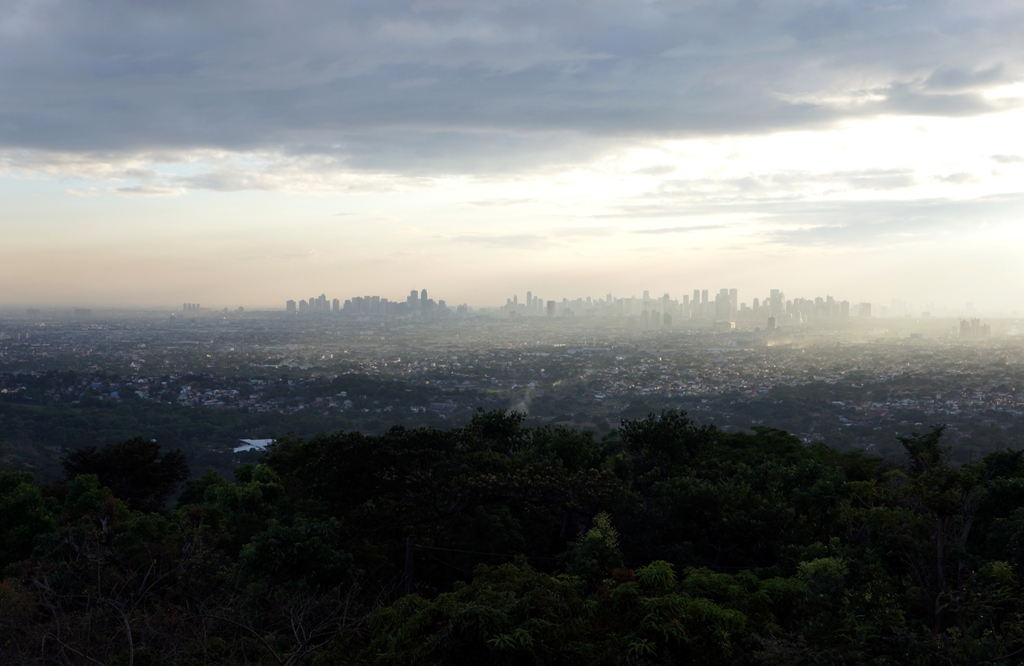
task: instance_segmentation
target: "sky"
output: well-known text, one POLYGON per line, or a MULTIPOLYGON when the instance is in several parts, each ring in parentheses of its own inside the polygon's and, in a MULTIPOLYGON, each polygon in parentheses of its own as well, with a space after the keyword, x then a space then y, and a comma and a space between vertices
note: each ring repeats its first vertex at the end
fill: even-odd
POLYGON ((1024 312, 1024 5, 1021 1, 661 1, 249 0, 245 2, 0 0, 0 306, 170 306, 182 304, 283 308, 286 299, 377 294, 398 300, 415 287, 453 304, 498 305, 529 290, 543 298, 684 294, 696 289, 738 288, 743 303, 779 287, 790 297, 834 296, 840 300, 907 303, 1024 312))

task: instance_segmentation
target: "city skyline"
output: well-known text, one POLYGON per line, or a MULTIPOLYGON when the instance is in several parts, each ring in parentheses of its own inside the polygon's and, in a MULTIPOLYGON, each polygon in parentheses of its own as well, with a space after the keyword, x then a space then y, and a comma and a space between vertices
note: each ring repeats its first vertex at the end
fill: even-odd
MULTIPOLYGON (((559 314, 563 305, 582 302, 605 308, 604 302, 633 301, 639 304, 635 308, 650 309, 666 298, 676 307, 701 302, 711 312, 715 311, 716 301, 725 292, 731 292, 731 317, 706 314, 693 314, 694 319, 730 319, 746 310, 757 310, 755 303, 766 303, 777 293, 782 295, 782 304, 797 302, 806 309, 817 302, 817 306, 845 307, 851 317, 860 317, 858 307, 867 306, 873 317, 888 317, 923 316, 970 318, 978 316, 1016 318, 1020 311, 1008 304, 987 308, 972 301, 958 305, 932 301, 916 303, 895 298, 866 300, 834 297, 830 294, 816 295, 794 295, 788 298, 783 289, 763 289, 752 292, 758 295, 740 299, 738 288, 704 289, 659 292, 650 289, 642 290, 640 295, 609 291, 598 295, 593 288, 588 296, 555 296, 554 300, 559 314)), ((257 311, 280 311, 300 313, 329 312, 353 313, 361 310, 361 302, 397 305, 404 304, 410 307, 403 314, 419 311, 421 298, 427 293, 426 289, 414 290, 400 300, 372 293, 344 298, 325 295, 286 299, 285 305, 264 302, 235 305, 184 302, 179 306, 155 303, 130 306, 88 305, 114 311, 148 310, 177 312, 187 314, 257 311), (412 293, 416 294, 417 305, 412 304, 412 293)), ((454 299, 427 299, 430 308, 467 308, 481 312, 507 312, 514 303, 523 314, 546 314, 546 304, 550 299, 527 289, 521 302, 518 293, 491 302, 477 303, 454 299), (523 308, 530 299, 539 300, 539 305, 523 308)), ((81 307, 82 303, 39 304, 37 303, 0 303, 0 314, 38 314, 43 311, 53 312, 66 310, 77 315, 92 314, 91 309, 81 307)), ((611 309, 600 311, 604 316, 611 313, 611 309)))

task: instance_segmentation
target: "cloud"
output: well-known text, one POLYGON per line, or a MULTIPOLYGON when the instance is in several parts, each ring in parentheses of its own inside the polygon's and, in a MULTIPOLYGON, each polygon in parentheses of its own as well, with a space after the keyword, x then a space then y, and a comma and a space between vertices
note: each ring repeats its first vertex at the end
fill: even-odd
POLYGON ((653 166, 637 169, 632 172, 636 174, 658 176, 674 172, 677 167, 670 165, 657 165, 653 166))
POLYGON ((660 228, 642 229, 632 230, 636 234, 666 234, 683 233, 726 228, 727 225, 696 225, 692 226, 683 226, 660 228))
POLYGON ((1024 156, 1018 155, 993 155, 989 157, 995 161, 1002 164, 1011 164, 1024 163, 1024 156))
POLYGON ((495 198, 491 199, 478 200, 469 202, 471 205, 483 207, 503 207, 520 205, 536 201, 536 199, 528 198, 514 199, 516 198, 495 198))
POLYGON ((910 201, 869 201, 832 203, 812 202, 787 202, 761 208, 771 222, 757 235, 771 243, 801 247, 815 246, 857 248, 929 243, 954 238, 962 245, 972 235, 986 228, 1015 224, 1024 210, 1024 195, 1014 194, 985 197, 969 200, 934 199, 910 201))
POLYGON ((164 197, 179 196, 186 193, 185 188, 150 185, 136 185, 123 187, 111 188, 111 193, 124 197, 164 197))
MULTIPOLYGON (((0 149, 93 154, 185 153, 204 150, 334 161, 350 170, 408 174, 507 173, 594 158, 626 140, 758 133, 831 125, 846 119, 882 114, 972 115, 988 113, 1018 102, 986 98, 983 91, 1024 77, 1018 44, 1024 24, 1024 5, 997 0, 896 5, 873 1, 754 3, 739 0, 649 3, 500 0, 496 2, 384 0, 370 4, 311 1, 298 10, 288 2, 144 3, 114 2, 91 4, 57 0, 6 4, 0 28, 0 149)), ((273 182, 219 176, 193 177, 190 187, 223 190, 273 187, 273 182)))
POLYGON ((532 248, 545 247, 549 242, 547 237, 537 234, 500 234, 496 235, 462 235, 456 236, 451 239, 456 242, 476 244, 500 248, 532 248))
POLYGON ((553 229, 551 233, 557 237, 605 237, 613 235, 620 230, 616 227, 600 226, 598 227, 563 227, 553 229))
POLYGON ((979 179, 971 173, 962 172, 958 172, 937 178, 942 182, 959 185, 962 184, 969 184, 979 182, 979 179))
POLYGON ((97 188, 93 187, 88 188, 70 189, 65 190, 65 193, 71 196, 80 197, 94 197, 99 196, 100 193, 97 188))
POLYGON ((1003 73, 1003 65, 995 65, 984 69, 972 71, 954 67, 943 67, 934 71, 923 83, 924 88, 944 91, 957 90, 976 90, 1001 80, 1003 73))

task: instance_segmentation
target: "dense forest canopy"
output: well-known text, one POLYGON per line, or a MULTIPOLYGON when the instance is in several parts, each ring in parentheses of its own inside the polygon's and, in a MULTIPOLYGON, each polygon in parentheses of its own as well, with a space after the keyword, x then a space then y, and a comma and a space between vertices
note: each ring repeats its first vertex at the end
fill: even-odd
POLYGON ((209 664, 998 664, 1024 659, 1024 452, 1007 450, 961 465, 952 464, 941 426, 900 439, 907 460, 899 464, 860 452, 842 453, 764 426, 747 433, 725 433, 673 411, 627 421, 600 439, 594 432, 562 427, 527 427, 518 412, 480 412, 468 425, 448 430, 395 427, 380 436, 349 432, 278 441, 257 464, 242 464, 230 480, 212 471, 185 483, 173 508, 165 503, 185 476, 181 455, 141 438, 66 455, 62 482, 40 483, 26 472, 0 471, 0 658, 4 663, 174 665, 209 664))

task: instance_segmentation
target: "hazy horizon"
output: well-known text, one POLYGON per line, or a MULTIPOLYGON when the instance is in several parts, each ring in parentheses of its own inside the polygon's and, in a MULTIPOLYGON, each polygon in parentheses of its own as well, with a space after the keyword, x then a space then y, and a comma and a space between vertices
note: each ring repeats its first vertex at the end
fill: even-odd
POLYGON ((1024 245, 1024 5, 1005 0, 969 3, 796 2, 761 6, 738 2, 554 3, 381 2, 368 5, 323 3, 109 4, 10 2, 0 17, 0 306, 120 307, 191 303, 278 308, 288 299, 376 294, 394 298, 423 287, 452 304, 497 305, 528 290, 545 298, 685 294, 697 289, 738 288, 745 303, 778 287, 792 297, 832 296, 853 302, 932 304, 954 310, 971 301, 978 312, 1024 311, 1019 254, 1024 245))

